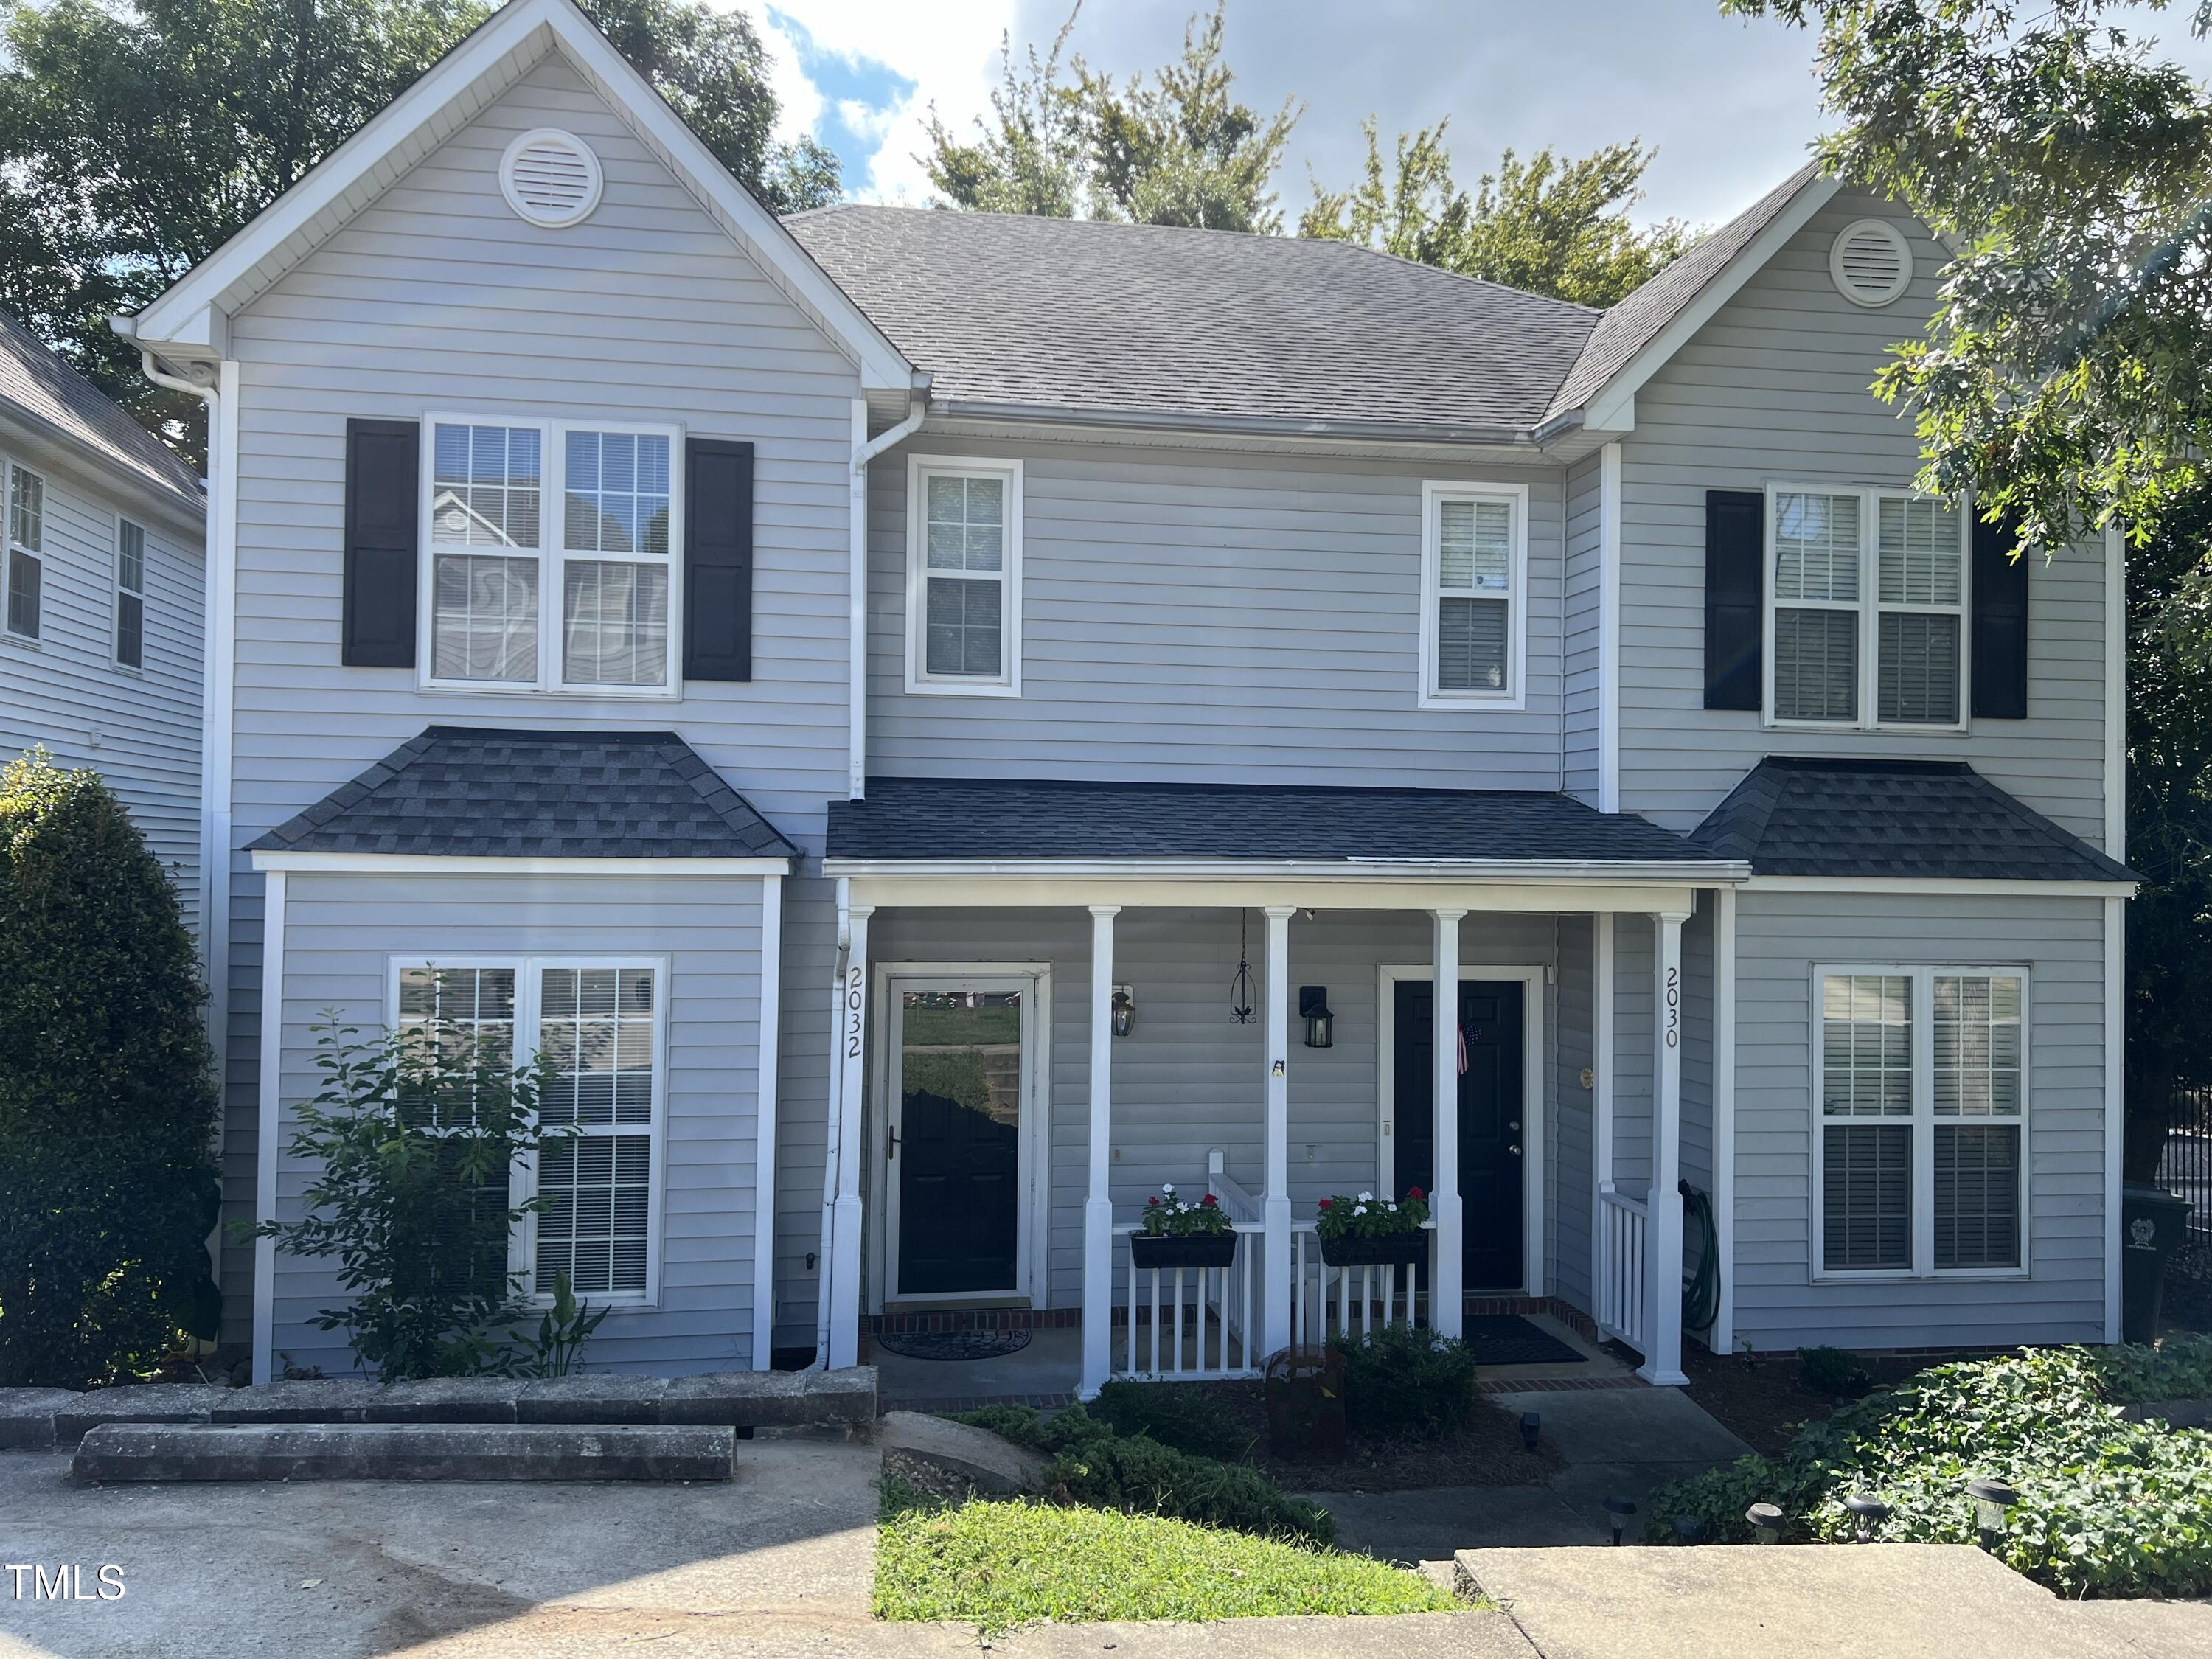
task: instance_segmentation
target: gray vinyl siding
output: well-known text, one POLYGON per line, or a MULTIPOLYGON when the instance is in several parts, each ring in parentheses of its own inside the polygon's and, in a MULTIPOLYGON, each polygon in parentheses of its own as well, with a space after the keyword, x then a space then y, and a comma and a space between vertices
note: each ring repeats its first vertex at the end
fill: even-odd
MULTIPOLYGON (((685 1372, 750 1366, 756 1219, 761 881, 757 878, 298 874, 287 878, 283 1080, 287 1103, 312 1097, 325 1081, 315 1066, 325 1010, 368 1033, 389 1022, 389 963, 526 955, 666 957, 665 1053, 661 1143, 655 1150, 663 1174, 661 1295, 653 1309, 615 1308, 589 1344, 586 1361, 594 1369, 685 1372)), ((342 1375, 355 1369, 343 1333, 316 1330, 313 1315, 346 1300, 327 1261, 277 1255, 274 1345, 297 1363, 342 1375)), ((296 1219, 312 1169, 280 1154, 278 1199, 281 1218, 296 1219)), ((280 1118, 280 1147, 294 1127, 289 1106, 280 1118)))
MULTIPOLYGON (((233 320, 240 380, 234 848, 310 804, 432 723, 674 730, 811 856, 821 852, 827 800, 847 792, 848 513, 853 366, 720 232, 695 199, 560 58, 538 66, 233 320), (418 690, 414 671, 340 667, 342 468, 348 417, 416 418, 429 411, 668 422, 755 444, 754 678, 750 684, 690 684, 675 700, 418 690), (499 155, 514 135, 541 125, 567 128, 593 146, 607 179, 602 204, 584 224, 562 233, 532 228, 506 208, 495 179, 499 155)), ((787 902, 778 1170, 779 1341, 811 1344, 817 1299, 807 1252, 818 1249, 834 913, 830 884, 809 878, 791 882, 787 902)), ((227 1171, 232 1218, 248 1215, 252 1188, 261 887, 242 854, 235 857, 227 1171)), ((250 1252, 227 1252, 226 1291, 234 1310, 246 1306, 250 1252)))
POLYGON ((1551 1115, 1551 1202, 1547 1218, 1554 1293, 1587 1311, 1595 1307, 1591 1271, 1595 1184, 1593 1091, 1581 1080, 1584 1069, 1594 1068, 1594 919, 1570 915, 1558 921, 1555 1048, 1551 1115))
MULTIPOLYGON (((1223 1151, 1226 1174, 1257 1197, 1264 1187, 1265 916, 1251 912, 1248 927, 1255 1017, 1249 1025, 1231 1019, 1230 984, 1239 959, 1237 910, 1123 909, 1115 921, 1114 980, 1133 989, 1136 1030, 1114 1047, 1111 1188, 1118 1219, 1127 1220, 1163 1182, 1202 1188, 1209 1150, 1223 1151)), ((1290 1193, 1297 1215, 1309 1219, 1321 1197, 1378 1188, 1381 969, 1419 966, 1433 957, 1433 924, 1425 915, 1394 912, 1326 912, 1291 920, 1289 995, 1301 984, 1324 984, 1335 1019, 1332 1048, 1308 1049, 1294 1015, 1291 1023, 1287 1132, 1290 1193)), ((1083 1212, 1088 1177, 1091 917, 1079 910, 879 910, 871 922, 870 954, 877 963, 1049 963, 1052 970, 1048 1102, 1042 1113, 1048 1156, 1048 1306, 1080 1305, 1083 1212)), ((1468 920, 1462 938, 1462 975, 1479 979, 1484 964, 1548 967, 1553 959, 1553 917, 1500 915, 1468 920)), ((872 1097, 867 1105, 871 1192, 881 1192, 882 1103, 872 1097)), ((1547 1053, 1531 1048, 1524 1060, 1549 1079, 1547 1053)), ((872 1231, 883 1213, 879 1200, 870 1200, 872 1231)), ((1558 1016, 1547 1001, 1547 1030, 1558 1016)))
POLYGON ((1613 1111, 1614 1133, 1613 1178, 1619 1188, 1640 1195, 1648 1190, 1651 1176, 1652 1098, 1655 1074, 1654 981, 1656 968, 1654 923, 1648 915, 1623 914, 1614 918, 1613 1111))
POLYGON ((1565 483, 1565 578, 1563 613, 1562 787, 1589 804, 1596 805, 1600 787, 1601 750, 1602 541, 1602 455, 1594 453, 1568 469, 1565 483))
POLYGON ((1562 474, 1556 469, 1056 442, 1026 438, 957 439, 926 431, 871 465, 869 766, 883 775, 1081 777, 1554 790, 1560 781, 1562 474), (1023 680, 1019 698, 906 692, 907 457, 912 453, 1023 460, 1023 680), (1528 483, 1531 489, 1526 711, 1418 708, 1421 487, 1424 480, 1528 483))
POLYGON ((1736 1097, 1735 1333, 1764 1350, 1825 1342, 1873 1349, 2103 1340, 2103 931, 2100 900, 1905 896, 1743 894, 1737 908, 1738 1076, 1736 1097), (1812 1193, 1815 1084, 1812 1073, 1813 974, 1817 966, 2022 964, 2029 965, 2027 1278, 1904 1281, 1812 1278, 1812 1193))
POLYGON ((186 533, 93 470, 59 465, 52 451, 33 446, 0 415, 0 491, 10 462, 40 473, 45 483, 40 638, 34 643, 0 631, 0 759, 43 744, 60 766, 93 768, 111 785, 174 883, 187 926, 198 931, 204 563, 199 532, 186 533), (143 666, 134 672, 114 659, 118 520, 137 522, 145 532, 143 666))
POLYGON ((1711 1193, 1715 1141, 1714 1053, 1714 937, 1716 902, 1710 894, 1700 894, 1698 909, 1684 926, 1682 942, 1683 971, 1680 1079, 1681 1109, 1679 1159, 1680 1177, 1711 1193))
POLYGON ((1692 829, 1759 758, 1771 753, 1826 756, 1885 755, 1966 760, 2005 790, 2093 843, 2102 840, 2102 548, 2070 549, 2030 568, 2029 719, 1975 721, 1966 735, 1768 730, 1756 713, 1703 709, 1704 492, 1712 489, 1761 489, 1771 480, 1907 486, 1918 469, 1917 444, 1909 416, 1870 397, 1868 388, 1890 343, 1914 337, 1936 303, 1941 250, 1908 217, 1869 198, 1837 196, 1636 395, 1636 430, 1622 441, 1623 535, 1621 694, 1622 805, 1678 830, 1692 829), (1886 309, 1862 310, 1837 293, 1827 270, 1831 244, 1844 225, 1868 216, 1894 219, 1915 248, 1917 276, 1907 296, 1886 309))

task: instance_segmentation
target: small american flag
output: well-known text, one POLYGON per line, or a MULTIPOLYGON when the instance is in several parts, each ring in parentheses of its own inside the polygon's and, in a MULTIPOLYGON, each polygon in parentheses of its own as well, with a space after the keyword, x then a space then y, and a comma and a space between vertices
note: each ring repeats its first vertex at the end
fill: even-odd
POLYGON ((1457 1073, 1462 1076, 1466 1075, 1469 1068, 1469 1060, 1466 1030, 1462 1024, 1455 1027, 1457 1041, 1457 1073))

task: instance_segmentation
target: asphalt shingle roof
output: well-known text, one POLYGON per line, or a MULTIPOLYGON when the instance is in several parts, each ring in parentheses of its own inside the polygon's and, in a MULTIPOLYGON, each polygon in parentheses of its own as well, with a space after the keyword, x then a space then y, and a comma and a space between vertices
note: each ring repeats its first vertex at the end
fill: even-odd
POLYGON ((1717 855, 1633 814, 1604 815, 1563 794, 1519 792, 1285 787, 1271 786, 890 778, 870 778, 865 800, 830 802, 827 852, 830 858, 963 860, 1146 859, 1559 860, 1710 863, 1717 855))
POLYGON ((612 732, 475 729, 432 726, 362 775, 251 844, 250 850, 461 856, 629 858, 792 857, 799 851, 674 732, 612 732))
POLYGON ((1750 861, 1756 875, 2012 880, 2123 881, 2137 879, 2133 872, 2033 811, 1960 762, 1856 761, 1770 757, 1753 768, 1691 836, 1711 856, 1750 861))
POLYGON ((931 400, 1117 415, 1464 430, 1524 429, 1535 425, 1598 319, 1597 312, 1337 242, 1162 227, 848 204, 794 215, 783 221, 805 249, 932 380, 931 400))
POLYGON ((10 405, 36 425, 45 427, 142 481, 147 487, 204 512, 205 501, 198 480, 176 456, 79 373, 5 312, 0 312, 0 404, 10 405))

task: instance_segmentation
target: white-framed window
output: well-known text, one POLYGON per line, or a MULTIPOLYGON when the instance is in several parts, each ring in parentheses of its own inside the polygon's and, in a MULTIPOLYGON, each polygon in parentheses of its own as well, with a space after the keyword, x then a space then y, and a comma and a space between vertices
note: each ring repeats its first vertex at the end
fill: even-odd
POLYGON ((1021 665, 1023 463, 917 456, 908 461, 907 690, 945 694, 1019 696, 1021 665))
POLYGON ((1525 485, 1431 483, 1423 485, 1419 706, 1427 707, 1485 706, 1517 709, 1524 706, 1528 516, 1528 492, 1525 485))
POLYGON ((1814 1240, 1815 1272, 1823 1276, 2008 1276, 2027 1270, 2028 974, 2018 967, 1820 967, 1814 975, 1814 1240))
POLYGON ((424 684, 440 688, 562 692, 599 696, 672 696, 678 688, 683 518, 681 428, 588 420, 534 422, 489 416, 431 415, 424 420, 422 668, 424 684))
POLYGON ((1966 724, 1969 515, 1939 499, 1886 489, 1776 483, 1767 489, 1766 720, 1771 726, 1963 731, 1966 724))
POLYGON ((556 1273, 568 1272, 578 1297, 595 1304, 649 1304, 659 1301, 662 1231, 668 964, 664 958, 536 957, 442 958, 427 956, 392 958, 390 997, 394 1026, 403 1030, 437 1017, 460 1024, 509 1066, 541 1055, 551 1073, 540 1112, 546 1125, 575 1131, 554 1140, 514 1175, 514 1202, 540 1196, 544 1206, 526 1218, 511 1242, 509 1264, 534 1298, 550 1298, 556 1273))
POLYGON ((143 526, 127 519, 118 519, 116 551, 114 618, 114 660, 118 666, 137 670, 143 667, 146 580, 145 574, 145 533, 143 526))
POLYGON ((43 476, 16 463, 5 463, 6 503, 4 532, 4 619, 5 633, 18 639, 34 641, 40 638, 42 629, 46 483, 43 476))

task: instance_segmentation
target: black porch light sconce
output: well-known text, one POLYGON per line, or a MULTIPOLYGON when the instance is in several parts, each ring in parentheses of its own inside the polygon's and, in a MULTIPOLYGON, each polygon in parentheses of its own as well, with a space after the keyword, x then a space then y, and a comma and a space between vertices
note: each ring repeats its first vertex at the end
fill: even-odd
POLYGON ((1994 1551, 2005 1529, 2008 1510, 2019 1502, 2019 1492, 2008 1484, 1996 1480, 1977 1479, 1965 1483, 1964 1491, 1973 1502, 1980 1544, 1985 1551, 1994 1551))
POLYGON ((1133 1030, 1136 1014, 1132 987, 1116 984, 1113 988, 1110 1002, 1110 1027, 1113 1036, 1119 1038, 1129 1036, 1133 1030))
POLYGON ((1333 1046, 1333 1012, 1328 1006, 1326 987, 1305 986, 1299 988, 1299 1015, 1305 1024, 1305 1047, 1327 1049, 1333 1046))

